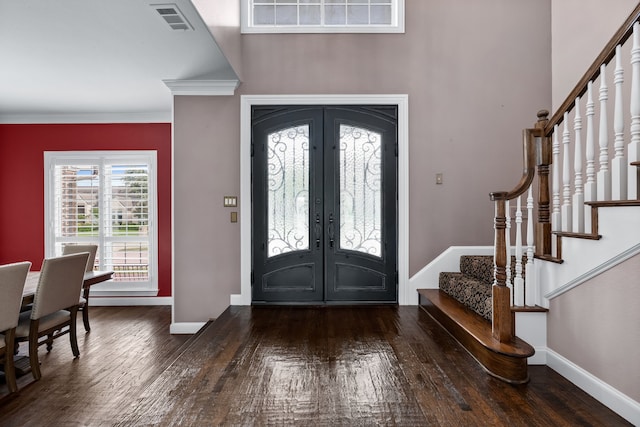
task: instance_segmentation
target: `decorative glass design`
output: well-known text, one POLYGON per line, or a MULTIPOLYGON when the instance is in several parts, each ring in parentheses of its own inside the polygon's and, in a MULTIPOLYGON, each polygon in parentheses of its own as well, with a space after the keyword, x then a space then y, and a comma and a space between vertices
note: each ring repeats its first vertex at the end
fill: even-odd
POLYGON ((381 258, 382 238, 382 153, 381 134, 367 129, 341 124, 340 129, 340 248, 350 250, 362 252, 381 258))
POLYGON ((267 155, 268 231, 268 247, 267 256, 271 257, 289 252, 309 249, 309 125, 303 125, 277 131, 268 135, 267 155))

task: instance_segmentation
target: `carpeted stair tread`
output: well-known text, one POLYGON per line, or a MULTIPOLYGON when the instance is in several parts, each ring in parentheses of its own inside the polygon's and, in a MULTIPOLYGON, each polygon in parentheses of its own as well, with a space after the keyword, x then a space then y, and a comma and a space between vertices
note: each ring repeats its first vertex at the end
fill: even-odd
POLYGON ((474 278, 482 282, 491 284, 493 283, 494 269, 493 256, 480 256, 464 255, 460 257, 460 272, 466 275, 474 278))
POLYGON ((463 273, 453 272, 440 272, 439 285, 440 289, 487 320, 491 321, 492 309, 492 287, 491 283, 486 283, 463 273))

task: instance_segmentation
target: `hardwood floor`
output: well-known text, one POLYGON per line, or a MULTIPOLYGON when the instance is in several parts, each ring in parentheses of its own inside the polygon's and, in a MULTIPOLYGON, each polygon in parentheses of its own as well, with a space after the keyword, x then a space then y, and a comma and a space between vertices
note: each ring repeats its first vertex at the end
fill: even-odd
MULTIPOLYGON (((32 382, 30 375, 19 379, 20 395, 0 400, 0 426, 84 425, 93 426, 235 426, 258 425, 358 426, 382 425, 419 426, 606 426, 631 425, 548 368, 532 366, 528 385, 510 386, 486 374, 459 344, 418 307, 232 307, 193 338, 168 335, 169 307, 92 307, 92 332, 79 337, 81 357, 73 361, 67 341, 58 341, 50 355, 41 349, 43 380, 32 382)), ((6 394, 6 386, 1 385, 0 393, 6 394)))

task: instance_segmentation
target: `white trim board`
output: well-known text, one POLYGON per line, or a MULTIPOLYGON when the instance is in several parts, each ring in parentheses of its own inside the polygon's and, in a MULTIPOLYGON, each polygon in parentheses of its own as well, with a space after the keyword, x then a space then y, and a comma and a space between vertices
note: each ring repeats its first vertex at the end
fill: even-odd
POLYGON ((170 334, 194 334, 198 332, 207 322, 175 322, 170 324, 170 334))
POLYGON ((439 274, 444 271, 451 272, 460 272, 460 257, 463 255, 494 255, 494 246, 451 246, 410 278, 409 292, 407 296, 408 300, 407 305, 417 305, 419 301, 417 289, 439 289, 439 274))
POLYGON ((98 123, 167 123, 171 122, 171 116, 169 110, 165 111, 133 112, 106 112, 84 113, 49 113, 17 114, 0 114, 0 124, 68 124, 89 123, 93 124, 98 123))
POLYGON ((635 401, 629 397, 557 353, 550 349, 547 349, 547 365, 578 387, 634 425, 640 425, 640 402, 635 401))
POLYGON ((398 105, 398 274, 398 302, 401 306, 410 304, 408 271, 409 243, 408 189, 409 183, 408 94, 383 94, 379 95, 241 95, 240 161, 240 200, 246 202, 240 204, 241 249, 240 275, 241 285, 241 293, 230 296, 230 305, 251 305, 251 285, 250 281, 251 267, 251 185, 250 181, 251 167, 250 147, 251 143, 251 106, 256 105, 398 105))
POLYGON ((550 300, 559 296, 614 267, 631 258, 639 254, 640 254, 640 243, 627 250, 574 279, 552 291, 544 295, 544 297, 550 300))
POLYGON ((91 292, 90 307, 103 306, 168 306, 173 304, 173 297, 93 297, 93 292, 91 292))

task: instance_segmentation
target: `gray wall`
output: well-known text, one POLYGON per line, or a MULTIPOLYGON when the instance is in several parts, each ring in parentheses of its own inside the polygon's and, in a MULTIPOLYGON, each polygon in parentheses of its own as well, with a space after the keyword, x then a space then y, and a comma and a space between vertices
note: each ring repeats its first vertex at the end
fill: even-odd
MULTIPOLYGON (((552 49, 553 109, 558 108, 593 62, 597 56, 631 12, 637 4, 637 0, 616 0, 612 1, 592 0, 552 0, 552 49)), ((612 100, 613 91, 611 87, 609 96, 612 100)))
MULTIPOLYGON (((637 332, 640 316, 637 306, 640 299, 640 289, 637 278, 640 273, 640 257, 637 256, 551 301, 548 322, 548 347, 582 368, 636 400, 640 402, 640 370, 629 370, 640 359, 640 336, 637 332)), ((638 3, 634 0, 618 0, 611 2, 603 2, 599 0, 553 0, 553 101, 556 106, 561 103, 615 32, 638 3)))
POLYGON ((239 225, 229 223, 229 208, 222 208, 222 195, 239 194, 239 94, 409 94, 410 218, 409 271, 412 275, 451 245, 490 245, 493 241, 493 206, 488 197, 490 191, 509 190, 518 182, 522 170, 521 129, 534 125, 537 109, 551 107, 551 0, 487 0, 480 2, 441 0, 406 0, 406 34, 374 35, 350 34, 240 35, 232 22, 238 0, 218 0, 221 27, 211 29, 243 82, 234 97, 177 97, 175 105, 175 322, 203 321, 216 316, 229 305, 229 294, 240 292, 239 274, 240 238, 239 225), (435 185, 435 173, 444 173, 444 185, 435 185))
POLYGON ((640 370, 638 366, 640 358, 640 311, 638 307, 640 300, 640 288, 638 280, 640 276, 640 254, 616 267, 565 293, 551 301, 548 319, 548 347, 636 401, 640 403, 640 370))

